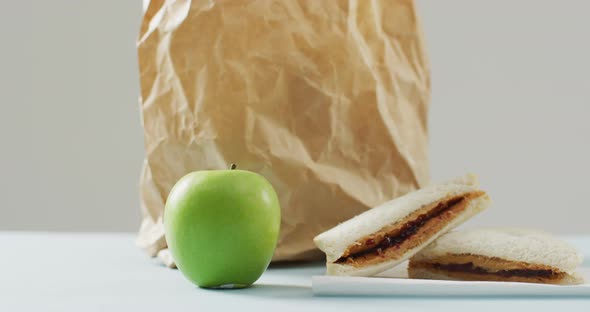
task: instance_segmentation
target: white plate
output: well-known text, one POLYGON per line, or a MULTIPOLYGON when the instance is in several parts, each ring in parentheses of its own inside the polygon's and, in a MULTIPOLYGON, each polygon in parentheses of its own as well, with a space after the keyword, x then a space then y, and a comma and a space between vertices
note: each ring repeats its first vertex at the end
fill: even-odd
POLYGON ((401 265, 376 277, 317 276, 312 276, 312 287, 314 295, 325 296, 355 295, 360 296, 579 296, 590 297, 590 268, 580 268, 577 272, 585 278, 586 284, 566 286, 508 282, 480 282, 458 281, 424 280, 407 278, 406 265, 401 265))

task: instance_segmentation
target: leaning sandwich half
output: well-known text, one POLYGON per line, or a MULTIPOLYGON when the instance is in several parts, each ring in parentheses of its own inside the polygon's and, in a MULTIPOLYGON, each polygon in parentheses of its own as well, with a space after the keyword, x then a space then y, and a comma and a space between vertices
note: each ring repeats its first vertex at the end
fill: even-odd
POLYGON ((570 285, 583 283, 583 279, 573 272, 582 261, 582 256, 573 247, 562 241, 545 233, 519 229, 481 229, 477 230, 451 232, 442 236, 409 260, 408 275, 412 278, 452 280, 487 281, 502 281, 570 285))
POLYGON ((315 237, 314 241, 317 247, 326 254, 328 275, 370 276, 383 272, 408 259, 425 246, 438 237, 489 206, 490 200, 486 193, 479 189, 476 176, 470 175, 446 183, 435 185, 410 193, 369 210, 315 237))

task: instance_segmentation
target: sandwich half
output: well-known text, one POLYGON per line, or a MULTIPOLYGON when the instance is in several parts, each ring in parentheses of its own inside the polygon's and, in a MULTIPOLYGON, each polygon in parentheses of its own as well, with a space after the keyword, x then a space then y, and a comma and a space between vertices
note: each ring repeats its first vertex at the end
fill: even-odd
POLYGON ((471 174, 452 181, 432 186, 407 194, 369 210, 315 237, 313 243, 326 254, 327 268, 327 275, 371 276, 383 272, 408 259, 435 239, 489 206, 490 200, 486 193, 478 188, 477 178, 471 174))
POLYGON ((573 272, 582 261, 582 256, 575 248, 556 238, 544 233, 518 229, 480 229, 476 230, 451 232, 442 236, 410 259, 408 270, 409 278, 452 280, 487 281, 502 281, 570 285, 583 283, 583 279, 573 272))

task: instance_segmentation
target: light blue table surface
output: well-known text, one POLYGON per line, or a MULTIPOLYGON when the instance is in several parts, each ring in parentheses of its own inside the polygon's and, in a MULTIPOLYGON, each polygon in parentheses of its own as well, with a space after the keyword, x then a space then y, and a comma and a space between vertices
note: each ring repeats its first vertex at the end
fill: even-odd
MULTIPOLYGON (((206 290, 197 288, 184 279, 179 271, 159 266, 134 246, 134 234, 104 234, 0 232, 0 311, 206 311, 338 311, 451 311, 455 312, 468 311, 590 311, 590 298, 536 298, 532 297, 504 298, 485 297, 477 298, 369 297, 313 297, 311 290, 311 276, 324 274, 323 264, 290 265, 272 266, 252 288, 239 290, 206 290)), ((584 252, 586 259, 583 265, 590 266, 590 236, 569 236, 564 237, 584 252)))

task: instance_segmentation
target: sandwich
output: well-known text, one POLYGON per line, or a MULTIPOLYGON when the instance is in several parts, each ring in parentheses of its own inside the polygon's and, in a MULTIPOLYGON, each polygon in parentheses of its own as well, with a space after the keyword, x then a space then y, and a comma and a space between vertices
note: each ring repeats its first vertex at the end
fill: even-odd
POLYGON ((428 187, 402 196, 367 211, 315 237, 314 242, 318 248, 326 254, 327 268, 327 275, 371 276, 385 271, 406 260, 437 238, 486 208, 491 203, 488 195, 478 187, 477 178, 473 175, 468 175, 452 181, 428 187))
POLYGON ((562 241, 545 233, 519 229, 480 229, 476 230, 451 232, 442 236, 411 258, 408 268, 409 278, 449 280, 525 282, 534 283, 570 285, 583 283, 583 279, 573 272, 582 261, 582 256, 573 247, 562 241))

